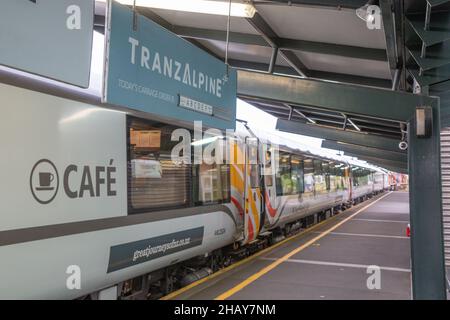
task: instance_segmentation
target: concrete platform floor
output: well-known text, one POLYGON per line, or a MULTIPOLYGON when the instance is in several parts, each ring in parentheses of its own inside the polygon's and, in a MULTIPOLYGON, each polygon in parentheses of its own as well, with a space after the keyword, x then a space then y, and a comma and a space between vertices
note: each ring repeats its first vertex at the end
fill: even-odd
POLYGON ((189 289, 171 296, 175 299, 238 299, 261 300, 294 299, 411 299, 410 262, 410 240, 405 234, 409 218, 408 192, 392 192, 381 195, 343 212, 315 227, 307 230, 293 239, 238 266, 189 289), (380 289, 369 289, 366 282, 370 276, 367 267, 372 265, 378 266, 380 270, 380 289))

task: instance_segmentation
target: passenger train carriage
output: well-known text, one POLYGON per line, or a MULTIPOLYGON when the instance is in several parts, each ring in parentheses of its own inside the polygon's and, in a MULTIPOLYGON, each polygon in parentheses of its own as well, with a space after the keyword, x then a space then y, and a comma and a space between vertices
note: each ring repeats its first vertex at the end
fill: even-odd
MULTIPOLYGON (((2 197, 0 204, 0 298, 55 298, 73 299, 120 298, 124 299, 156 298, 211 273, 276 241, 388 188, 387 173, 359 162, 338 157, 328 158, 285 145, 275 148, 270 139, 257 136, 245 125, 240 124, 231 139, 224 140, 222 151, 232 160, 228 163, 192 163, 172 161, 171 153, 180 141, 174 138, 174 132, 181 127, 167 119, 157 119, 153 116, 94 102, 81 102, 0 83, 2 108, 0 144, 2 148, 0 163, 0 193, 2 197)), ((193 136, 188 148, 206 150, 218 140, 222 140, 221 136, 196 138, 189 126, 184 130, 193 136)), ((193 160, 194 154, 184 151, 182 155, 193 160)))

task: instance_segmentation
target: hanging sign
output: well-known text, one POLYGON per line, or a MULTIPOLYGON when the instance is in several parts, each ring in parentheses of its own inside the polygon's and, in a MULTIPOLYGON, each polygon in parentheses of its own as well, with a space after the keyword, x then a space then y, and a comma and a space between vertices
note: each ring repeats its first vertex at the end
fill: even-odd
POLYGON ((6 66, 85 88, 89 86, 94 17, 94 0, 1 0, 0 5, 0 65, 6 66))
POLYGON ((186 121, 203 121, 205 126, 223 129, 235 129, 237 77, 236 70, 228 69, 224 63, 197 47, 165 29, 156 23, 136 13, 130 8, 111 1, 108 6, 106 45, 107 52, 103 101, 109 103, 151 113, 160 116, 186 121))

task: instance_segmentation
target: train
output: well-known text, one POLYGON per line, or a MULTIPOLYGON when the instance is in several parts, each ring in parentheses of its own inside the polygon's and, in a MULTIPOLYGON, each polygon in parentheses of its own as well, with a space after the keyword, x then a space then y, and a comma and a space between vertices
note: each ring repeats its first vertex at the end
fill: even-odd
POLYGON ((22 80, 15 83, 0 83, 0 98, 2 102, 0 175, 2 179, 0 210, 0 299, 157 299, 179 288, 208 275, 377 194, 391 189, 389 172, 362 162, 339 156, 324 156, 283 144, 274 143, 269 135, 257 135, 246 123, 238 123, 235 131, 227 136, 222 132, 198 136, 189 124, 158 118, 154 115, 100 103, 98 97, 80 95, 29 80, 19 85, 22 80), (199 151, 215 157, 219 154, 227 154, 228 162, 195 161, 199 151), (190 139, 187 150, 179 145, 182 136, 190 139), (174 149, 181 160, 173 161, 174 149))
POLYGON ((390 190, 394 191, 399 190, 408 190, 409 184, 409 176, 406 174, 391 172, 390 172, 388 176, 389 176, 389 180, 390 190))

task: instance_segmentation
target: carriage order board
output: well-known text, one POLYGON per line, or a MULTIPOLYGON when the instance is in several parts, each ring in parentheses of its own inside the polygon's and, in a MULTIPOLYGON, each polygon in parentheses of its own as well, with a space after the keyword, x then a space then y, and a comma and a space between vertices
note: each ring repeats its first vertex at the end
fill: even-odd
POLYGON ((108 103, 130 108, 181 121, 202 121, 204 126, 222 129, 235 129, 237 78, 236 70, 227 67, 224 63, 197 47, 165 29, 156 23, 140 15, 131 8, 110 1, 108 5, 105 70, 105 78, 103 100, 108 103))

